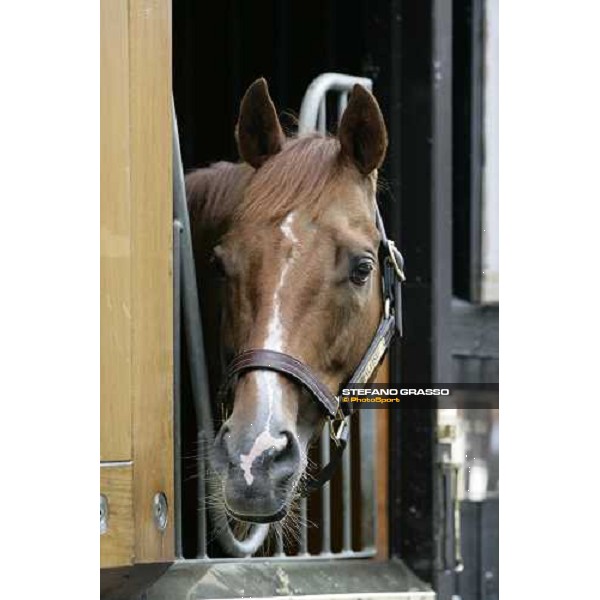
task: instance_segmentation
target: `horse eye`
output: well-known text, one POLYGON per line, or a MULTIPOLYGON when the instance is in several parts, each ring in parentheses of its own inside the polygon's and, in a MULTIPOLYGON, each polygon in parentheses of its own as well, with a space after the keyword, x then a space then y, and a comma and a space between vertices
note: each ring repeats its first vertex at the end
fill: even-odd
POLYGON ((356 262, 353 267, 351 274, 350 279, 354 284, 363 286, 367 281, 374 267, 373 261, 371 259, 363 258, 356 262))

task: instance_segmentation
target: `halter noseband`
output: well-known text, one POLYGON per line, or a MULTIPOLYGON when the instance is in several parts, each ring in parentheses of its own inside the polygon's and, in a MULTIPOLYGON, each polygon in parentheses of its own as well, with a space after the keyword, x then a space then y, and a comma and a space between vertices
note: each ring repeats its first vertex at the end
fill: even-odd
MULTIPOLYGON (((269 370, 284 374, 303 386, 320 405, 327 415, 329 422, 331 438, 336 446, 331 460, 320 472, 314 480, 308 483, 302 495, 307 495, 330 480, 340 460, 347 443, 348 430, 347 421, 353 411, 351 403, 342 403, 315 375, 309 367, 294 357, 282 352, 260 348, 246 350, 237 355, 228 365, 220 395, 224 398, 240 374, 253 370, 269 370)), ((383 311, 378 328, 366 352, 345 387, 367 382, 383 359, 396 333, 402 336, 401 284, 405 279, 403 268, 403 258, 393 241, 387 237, 379 209, 376 205, 376 225, 381 237, 381 251, 379 257, 383 291, 383 311)))

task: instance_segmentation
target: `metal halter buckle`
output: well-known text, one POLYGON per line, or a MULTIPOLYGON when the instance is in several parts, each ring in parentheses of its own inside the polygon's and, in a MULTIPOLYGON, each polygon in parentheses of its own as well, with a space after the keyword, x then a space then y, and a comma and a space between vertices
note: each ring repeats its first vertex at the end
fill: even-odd
POLYGON ((394 242, 394 241, 388 239, 387 243, 388 253, 391 262, 395 272, 400 281, 404 282, 406 279, 404 272, 402 268, 398 263, 396 256, 396 252, 400 254, 394 242))
POLYGON ((341 447, 341 442, 343 435, 348 423, 349 416, 344 415, 341 410, 339 407, 335 418, 328 418, 329 423, 330 437, 333 440, 337 447, 341 447), (336 423, 339 423, 339 425, 336 432, 336 423))
POLYGON ((384 315, 386 319, 389 318, 390 314, 390 308, 391 304, 390 299, 388 296, 386 299, 385 297, 384 308, 384 315))

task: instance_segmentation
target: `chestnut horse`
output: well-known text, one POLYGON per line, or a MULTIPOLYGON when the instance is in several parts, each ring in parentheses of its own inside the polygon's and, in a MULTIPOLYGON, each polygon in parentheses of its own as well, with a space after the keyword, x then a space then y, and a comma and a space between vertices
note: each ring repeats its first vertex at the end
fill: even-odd
MULTIPOLYGON (((191 173, 185 178, 212 390, 216 391, 225 366, 236 354, 254 347, 284 352, 302 361, 335 394, 353 372, 375 334, 382 311, 381 286, 378 257, 380 238, 375 217, 377 172, 385 156, 388 136, 376 98, 359 85, 353 89, 335 137, 316 134, 285 138, 264 78, 251 84, 242 101, 236 133, 241 162, 237 164, 223 162, 191 173)), ((232 518, 247 522, 274 522, 283 519, 303 483, 309 445, 318 438, 324 422, 323 412, 303 387, 276 371, 256 370, 240 375, 232 392, 233 410, 216 435, 211 462, 220 479, 224 508, 232 518)))

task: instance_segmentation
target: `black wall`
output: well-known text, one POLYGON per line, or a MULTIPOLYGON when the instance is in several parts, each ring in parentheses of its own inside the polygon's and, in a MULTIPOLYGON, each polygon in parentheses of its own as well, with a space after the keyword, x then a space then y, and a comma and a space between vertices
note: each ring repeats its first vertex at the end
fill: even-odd
POLYGON ((233 133, 240 100, 247 86, 261 75, 268 80, 272 96, 285 124, 292 130, 294 121, 283 113, 288 110, 297 115, 305 89, 312 79, 324 71, 338 71, 355 74, 368 74, 372 72, 365 46, 365 13, 368 3, 360 0, 312 0, 292 1, 278 0, 205 2, 179 0, 173 3, 174 92, 181 133, 183 161, 187 169, 219 160, 237 160, 233 133))

